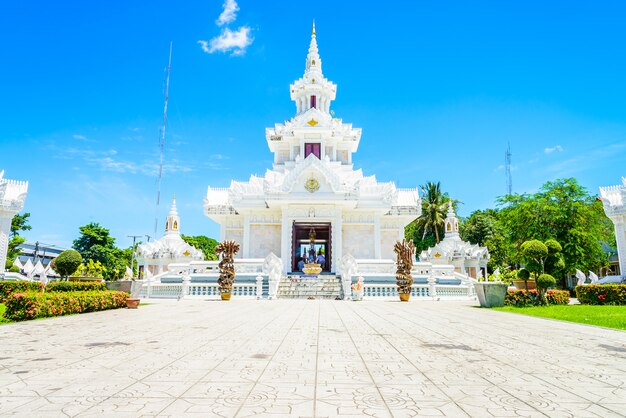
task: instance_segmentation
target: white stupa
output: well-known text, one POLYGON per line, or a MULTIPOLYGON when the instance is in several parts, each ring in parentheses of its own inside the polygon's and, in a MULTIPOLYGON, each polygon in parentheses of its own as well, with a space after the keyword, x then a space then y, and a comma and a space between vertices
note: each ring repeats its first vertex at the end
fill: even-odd
POLYGON ((166 231, 163 237, 159 240, 139 245, 136 252, 137 260, 139 271, 149 276, 161 273, 167 270, 167 266, 171 263, 186 263, 193 261, 204 260, 203 252, 190 245, 183 240, 180 233, 180 218, 177 211, 176 200, 174 197, 166 223, 166 231))
POLYGON ((434 246, 422 252, 419 257, 421 262, 429 262, 433 264, 440 264, 453 265, 456 271, 462 273, 466 274, 474 278, 482 277, 486 277, 487 271, 487 266, 490 256, 487 248, 474 244, 469 243, 461 239, 458 232, 459 222, 456 216, 451 201, 445 221, 445 236, 443 240, 434 246))

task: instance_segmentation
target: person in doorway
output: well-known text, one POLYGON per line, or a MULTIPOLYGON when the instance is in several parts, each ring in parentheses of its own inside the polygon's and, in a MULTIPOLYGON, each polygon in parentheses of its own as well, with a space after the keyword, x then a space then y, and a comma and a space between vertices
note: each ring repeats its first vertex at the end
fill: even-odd
POLYGON ((301 257, 300 256, 297 264, 298 270, 299 271, 303 272, 304 264, 305 264, 303 258, 301 257))
POLYGON ((325 261, 325 257, 323 251, 320 250, 320 251, 316 259, 316 263, 320 264, 320 266, 324 267, 325 261))

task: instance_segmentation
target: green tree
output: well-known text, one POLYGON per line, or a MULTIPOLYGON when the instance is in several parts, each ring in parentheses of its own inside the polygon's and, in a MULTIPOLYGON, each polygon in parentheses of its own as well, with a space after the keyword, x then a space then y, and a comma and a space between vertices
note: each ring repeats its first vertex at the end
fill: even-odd
POLYGON ((216 260, 218 259, 215 253, 215 248, 218 244, 217 240, 201 235, 197 236, 193 236, 181 235, 181 238, 186 242, 196 248, 202 251, 206 260, 216 260))
POLYGON ((73 241, 73 249, 79 252, 84 259, 89 260, 100 261, 103 265, 107 266, 107 259, 110 258, 110 252, 114 247, 115 239, 109 235, 109 230, 99 225, 98 223, 93 222, 79 228, 80 232, 80 237, 73 241))
POLYGON ((562 247, 563 267, 560 274, 571 273, 576 269, 585 270, 596 270, 608 264, 608 258, 601 245, 602 241, 611 244, 615 241, 612 224, 605 215, 601 203, 595 195, 591 195, 573 178, 546 182, 536 194, 507 195, 498 199, 498 203, 501 208, 498 221, 506 233, 504 237, 508 248, 508 263, 513 266, 522 262, 522 255, 518 249, 523 242, 534 239, 544 241, 554 238, 562 247))
POLYGON ((131 263, 132 248, 123 250, 115 246, 115 239, 109 235, 109 230, 96 223, 92 222, 79 228, 80 232, 80 237, 73 242, 73 248, 80 253, 85 260, 92 260, 95 262, 100 262, 104 267, 103 275, 106 280, 118 280, 124 277, 126 269, 131 263))
POLYGON ((495 236, 499 232, 497 223, 498 215, 498 211, 493 209, 489 209, 485 210, 479 210, 475 211, 460 225, 459 230, 460 237, 465 241, 482 246, 485 246, 487 241, 495 236))
POLYGON ((25 213, 23 214, 17 214, 13 217, 11 222, 10 237, 7 252, 7 258, 5 268, 8 269, 11 267, 15 260, 20 255, 21 251, 18 247, 27 240, 23 237, 19 235, 20 231, 24 231, 31 230, 31 227, 29 223, 30 213, 25 213))
POLYGON ((436 244, 440 242, 440 237, 443 238, 444 221, 445 221, 449 198, 441 192, 440 183, 428 182, 420 187, 422 194, 422 214, 417 220, 417 224, 418 228, 423 229, 423 233, 422 240, 430 232, 434 232, 436 244))
POLYGON ((542 242, 537 239, 526 241, 521 245, 520 250, 526 264, 526 269, 536 274, 542 273, 543 274, 545 270, 544 265, 549 253, 548 247, 542 242))
POLYGON ((78 251, 72 250, 66 250, 59 254, 53 261, 53 268, 59 275, 63 277, 67 277, 76 271, 81 264, 83 259, 78 251))

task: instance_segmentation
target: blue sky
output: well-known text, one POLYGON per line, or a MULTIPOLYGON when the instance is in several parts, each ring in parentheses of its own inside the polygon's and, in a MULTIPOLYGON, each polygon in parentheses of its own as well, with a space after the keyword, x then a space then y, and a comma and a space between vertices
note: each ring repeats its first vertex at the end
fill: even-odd
POLYGON ((626 10, 624 2, 548 2, 534 1, 504 2, 402 1, 373 3, 321 0, 311 4, 291 1, 221 1, 149 2, 103 1, 23 1, 4 4, 0 16, 0 37, 4 40, 0 78, 4 81, 0 117, 0 169, 6 169, 6 177, 31 182, 25 210, 31 213, 33 230, 24 235, 30 240, 69 247, 80 226, 95 220, 110 229, 119 246, 130 246, 128 235, 153 235, 159 131, 162 116, 164 72, 169 42, 173 42, 172 74, 159 235, 172 195, 177 197, 183 233, 218 237, 218 227, 201 213, 206 186, 228 186, 231 179, 245 180, 253 173, 262 174, 272 161, 264 136, 264 128, 292 117, 296 108, 289 98, 288 84, 303 74, 312 18, 317 22, 317 37, 326 77, 338 84, 337 99, 332 107, 338 117, 364 129, 360 147, 354 159, 357 168, 403 187, 415 187, 430 180, 441 181, 443 190, 462 202, 460 215, 494 205, 494 199, 506 191, 503 163, 507 141, 512 147, 514 193, 533 192, 547 180, 573 176, 595 194, 599 186, 619 184, 626 160, 626 27, 623 23, 626 10))

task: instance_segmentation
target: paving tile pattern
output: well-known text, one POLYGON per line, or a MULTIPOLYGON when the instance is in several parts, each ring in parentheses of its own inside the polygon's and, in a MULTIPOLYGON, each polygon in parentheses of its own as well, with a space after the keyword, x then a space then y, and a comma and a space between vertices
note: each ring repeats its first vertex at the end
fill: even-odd
POLYGON ((298 417, 406 417, 419 416, 486 417, 626 417, 626 332, 478 309, 463 302, 350 302, 321 300, 233 301, 226 303, 214 301, 164 301, 135 309, 111 311, 0 326, 0 416, 99 416, 298 417))

